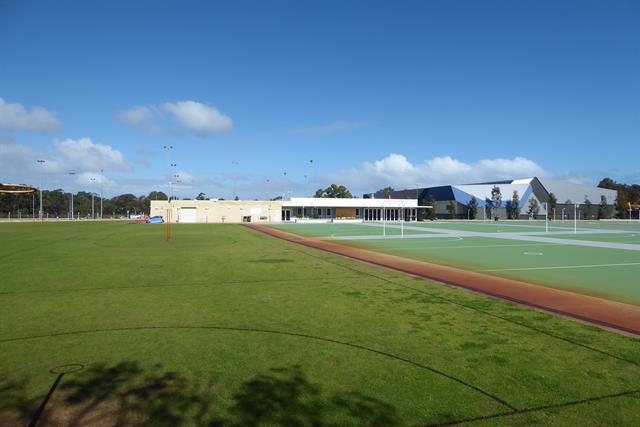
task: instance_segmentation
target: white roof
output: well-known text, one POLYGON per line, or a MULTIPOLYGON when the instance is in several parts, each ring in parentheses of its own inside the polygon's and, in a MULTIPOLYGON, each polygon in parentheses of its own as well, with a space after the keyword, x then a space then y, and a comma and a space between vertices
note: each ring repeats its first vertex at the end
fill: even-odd
POLYGON ((364 208, 379 208, 383 207, 387 208, 418 207, 417 199, 384 199, 344 198, 302 198, 292 197, 291 199, 283 201, 282 205, 285 207, 326 207, 324 208, 335 207, 364 208))

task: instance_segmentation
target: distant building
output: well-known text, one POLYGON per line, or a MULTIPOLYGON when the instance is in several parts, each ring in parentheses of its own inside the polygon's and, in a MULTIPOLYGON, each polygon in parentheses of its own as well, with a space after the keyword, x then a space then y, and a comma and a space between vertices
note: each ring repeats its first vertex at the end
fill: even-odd
POLYGON ((174 223, 217 223, 266 222, 290 222, 381 221, 386 217, 386 221, 417 221, 417 199, 396 199, 322 198, 295 198, 271 201, 265 200, 246 201, 242 200, 171 200, 151 200, 150 216, 161 216, 166 221, 170 220, 174 223))
POLYGON ((557 203, 554 211, 549 210, 549 217, 563 217, 573 219, 574 213, 574 204, 578 205, 576 211, 579 219, 598 218, 599 209, 603 196, 608 207, 605 217, 612 217, 614 213, 614 206, 617 195, 616 191, 542 178, 533 177, 525 179, 508 180, 458 185, 448 185, 401 190, 388 193, 379 192, 365 195, 366 198, 383 198, 400 199, 412 197, 417 199, 420 206, 435 204, 435 213, 437 218, 447 218, 468 219, 470 201, 475 197, 478 206, 477 219, 496 217, 506 219, 511 208, 513 192, 517 190, 519 201, 520 219, 530 218, 529 207, 533 199, 538 206, 537 218, 544 217, 551 193, 555 196, 557 203), (494 186, 500 189, 502 200, 499 207, 494 206, 490 196, 494 186), (585 205, 587 199, 592 206, 585 205))

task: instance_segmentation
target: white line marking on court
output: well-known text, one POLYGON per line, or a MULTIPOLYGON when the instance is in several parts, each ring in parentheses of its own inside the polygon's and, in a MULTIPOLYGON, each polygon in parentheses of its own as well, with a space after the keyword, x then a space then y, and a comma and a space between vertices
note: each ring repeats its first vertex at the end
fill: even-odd
POLYGON ((479 245, 457 246, 437 246, 433 247, 429 246, 414 247, 402 248, 394 248, 394 250, 407 250, 412 251, 418 249, 455 249, 488 248, 514 247, 518 247, 527 246, 525 247, 534 246, 559 246, 555 243, 546 243, 534 244, 529 244, 517 244, 495 245, 479 245))
POLYGON ((544 254, 541 252, 523 252, 524 255, 532 255, 541 256, 544 254))
POLYGON ((636 265, 640 265, 640 262, 636 262, 632 263, 618 263, 608 264, 586 265, 558 266, 538 267, 516 268, 498 269, 494 269, 478 270, 484 272, 490 272, 513 271, 541 270, 564 269, 592 268, 603 267, 628 266, 636 265))

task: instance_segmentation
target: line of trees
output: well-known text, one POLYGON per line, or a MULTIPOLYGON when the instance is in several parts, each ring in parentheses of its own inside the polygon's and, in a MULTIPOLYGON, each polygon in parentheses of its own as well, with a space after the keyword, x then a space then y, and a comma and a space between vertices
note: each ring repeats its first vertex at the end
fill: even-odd
MULTIPOLYGON (((167 200, 167 195, 162 191, 152 191, 148 195, 138 196, 131 194, 123 194, 110 198, 103 199, 103 217, 117 217, 131 214, 150 213, 150 200, 167 200)), ((0 194, 0 216, 4 217, 21 218, 37 217, 39 213, 39 192, 29 194, 0 194)), ((70 216, 71 202, 71 194, 61 189, 42 191, 43 209, 44 215, 50 218, 66 218, 70 216)), ((73 195, 73 208, 74 216, 90 217, 92 212, 92 193, 81 191, 73 195)), ((94 195, 94 213, 97 218, 100 212, 100 198, 94 195)))
POLYGON ((597 187, 615 190, 617 191, 617 197, 615 205, 616 213, 616 217, 624 219, 624 218, 628 218, 629 212, 629 203, 636 205, 640 204, 640 184, 629 184, 619 183, 608 177, 601 180, 597 187))

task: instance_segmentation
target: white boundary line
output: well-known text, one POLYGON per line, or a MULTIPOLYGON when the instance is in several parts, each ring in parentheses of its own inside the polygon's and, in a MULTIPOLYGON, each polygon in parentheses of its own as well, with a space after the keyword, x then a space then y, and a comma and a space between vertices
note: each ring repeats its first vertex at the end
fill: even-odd
POLYGON ((633 262, 631 263, 617 263, 607 264, 585 265, 559 266, 538 267, 516 268, 499 269, 495 269, 477 270, 483 272, 492 272, 515 271, 540 270, 565 269, 591 268, 606 267, 625 266, 640 265, 640 262, 633 262))

